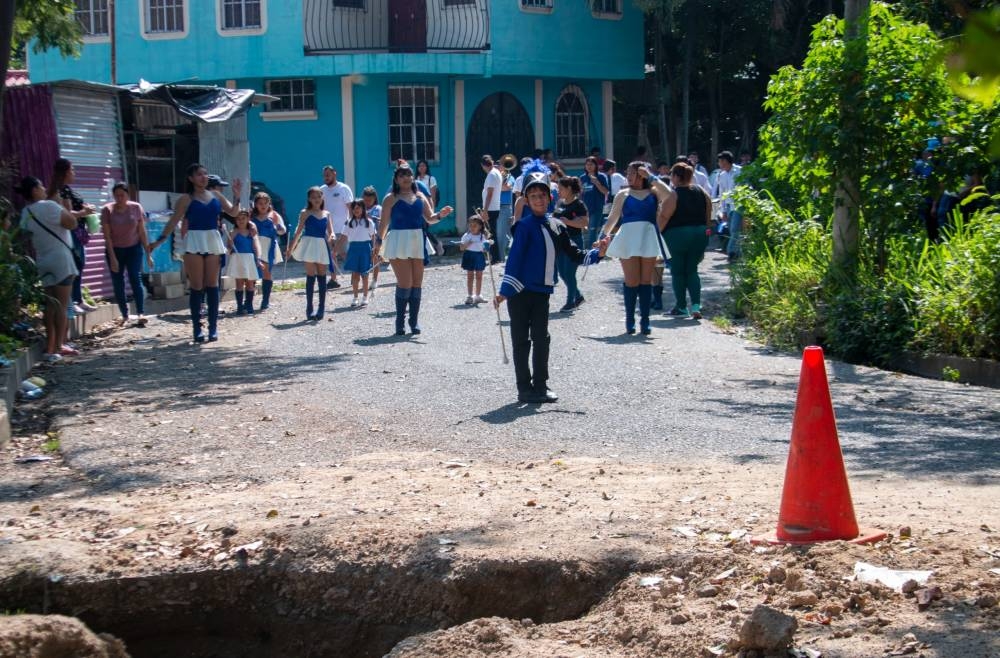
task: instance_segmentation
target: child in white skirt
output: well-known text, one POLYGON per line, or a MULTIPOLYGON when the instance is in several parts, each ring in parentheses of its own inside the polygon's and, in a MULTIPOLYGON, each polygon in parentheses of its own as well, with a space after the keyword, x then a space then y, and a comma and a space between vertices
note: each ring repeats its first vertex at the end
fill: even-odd
POLYGON ((373 253, 376 228, 374 223, 368 216, 365 204, 362 200, 356 200, 349 203, 350 220, 346 226, 345 231, 348 241, 348 248, 344 266, 344 270, 351 273, 351 280, 354 296, 351 307, 367 306, 369 282, 367 274, 373 269, 373 253), (363 285, 363 298, 359 301, 359 284, 363 285))
POLYGON ((486 302, 481 295, 483 274, 486 266, 486 257, 484 247, 488 247, 491 243, 485 231, 484 223, 479 215, 473 215, 468 218, 468 231, 462 236, 459 247, 463 254, 461 266, 466 272, 468 296, 465 301, 466 305, 486 302))
POLYGON ((287 254, 288 258, 293 257, 305 263, 307 304, 306 313, 309 320, 317 321, 322 320, 324 314, 327 285, 326 272, 332 261, 331 250, 335 236, 329 211, 325 210, 322 190, 317 186, 309 188, 307 195, 307 206, 300 213, 295 234, 287 254), (318 311, 313 314, 313 301, 317 284, 319 289, 319 298, 318 311))
POLYGON ((254 314, 253 303, 256 282, 260 276, 261 250, 256 226, 251 222, 248 210, 241 207, 235 219, 235 228, 228 237, 228 248, 229 260, 226 272, 229 277, 235 279, 235 293, 237 304, 236 315, 254 314))

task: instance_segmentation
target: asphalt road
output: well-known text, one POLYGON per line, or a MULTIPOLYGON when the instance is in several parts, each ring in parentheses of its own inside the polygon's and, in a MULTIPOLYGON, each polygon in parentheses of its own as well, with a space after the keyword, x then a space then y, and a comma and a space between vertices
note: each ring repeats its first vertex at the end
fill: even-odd
MULTIPOLYGON (((331 464, 350 456, 373 453, 387 460, 401 460, 404 452, 438 450, 444 459, 515 462, 561 455, 669 463, 783 461, 787 454, 800 367, 800 356, 775 351, 711 323, 656 316, 651 338, 624 335, 620 266, 612 261, 591 268, 580 288, 588 301, 572 315, 552 314, 551 386, 561 397, 556 405, 517 404, 511 365, 503 365, 496 316, 491 306, 465 307, 465 275, 451 259, 436 264, 426 271, 420 337, 393 337, 392 272, 385 272, 373 306, 352 310, 343 288, 331 297, 330 319, 317 325, 304 322, 303 290, 277 292, 267 313, 250 318, 225 318, 218 344, 191 345, 186 311, 163 315, 143 330, 130 328, 114 334, 70 365, 54 367, 55 405, 63 417, 62 447, 71 465, 116 486, 199 480, 266 479, 289 476, 302 465, 331 464)), ((827 366, 843 452, 852 475, 958 478, 970 482, 1000 482, 1000 392, 828 361, 827 366)), ((708 318, 718 311, 728 285, 728 268, 722 255, 712 251, 703 264, 708 318)), ((562 306, 561 289, 556 289, 551 308, 562 306)))

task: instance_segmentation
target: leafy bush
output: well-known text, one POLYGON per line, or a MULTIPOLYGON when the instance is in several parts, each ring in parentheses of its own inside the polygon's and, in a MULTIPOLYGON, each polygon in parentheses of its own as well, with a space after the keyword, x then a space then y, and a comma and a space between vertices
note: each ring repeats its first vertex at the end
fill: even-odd
POLYGON ((888 365, 904 350, 1000 359, 1000 214, 984 211, 965 222, 956 214, 953 228, 945 229, 943 242, 936 244, 914 235, 896 235, 886 242, 886 266, 883 272, 874 258, 863 259, 854 277, 843 276, 830 266, 831 237, 828 223, 821 223, 807 212, 797 218, 766 193, 754 193, 743 187, 736 196, 751 227, 744 244, 744 260, 733 269, 734 299, 737 311, 747 316, 770 343, 783 348, 798 348, 806 337, 817 338, 833 353, 849 361, 888 365))
POLYGON ((11 205, 7 199, 0 197, 0 334, 12 335, 14 324, 24 316, 24 309, 30 305, 40 305, 44 300, 44 292, 40 284, 33 260, 25 254, 24 243, 17 228, 5 228, 13 222, 11 205))

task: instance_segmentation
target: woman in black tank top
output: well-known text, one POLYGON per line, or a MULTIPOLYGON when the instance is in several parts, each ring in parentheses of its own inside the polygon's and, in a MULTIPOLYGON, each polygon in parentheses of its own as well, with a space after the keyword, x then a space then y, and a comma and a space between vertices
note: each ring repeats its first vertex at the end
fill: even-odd
POLYGON ((676 193, 676 208, 668 219, 663 232, 663 236, 671 255, 670 265, 672 285, 676 300, 673 314, 685 316, 690 312, 690 317, 701 319, 701 288, 698 266, 702 260, 708 243, 711 221, 711 200, 701 188, 692 185, 693 168, 684 163, 676 163, 669 174, 676 193), (690 295, 691 307, 687 306, 687 296, 690 295))

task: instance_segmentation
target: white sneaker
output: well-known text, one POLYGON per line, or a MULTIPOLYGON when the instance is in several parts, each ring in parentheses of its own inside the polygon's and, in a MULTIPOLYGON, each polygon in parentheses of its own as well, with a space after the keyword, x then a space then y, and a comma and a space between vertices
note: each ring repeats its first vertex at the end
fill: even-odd
POLYGON ((52 354, 47 353, 42 355, 42 360, 49 363, 54 363, 62 361, 63 357, 59 354, 52 353, 52 354))
POLYGON ((369 297, 368 296, 364 296, 361 301, 360 304, 361 307, 365 307, 367 306, 369 301, 369 297))
POLYGON ((471 305, 475 304, 474 297, 470 295, 466 298, 465 303, 467 305, 471 305))
POLYGON ((358 307, 359 305, 359 297, 355 296, 352 301, 350 305, 352 306, 350 307, 358 307))
POLYGON ((474 298, 474 302, 477 303, 485 303, 486 300, 480 295, 476 295, 474 298))
POLYGON ((86 311, 92 311, 97 310, 98 306, 89 303, 85 301, 80 304, 80 306, 86 311))

